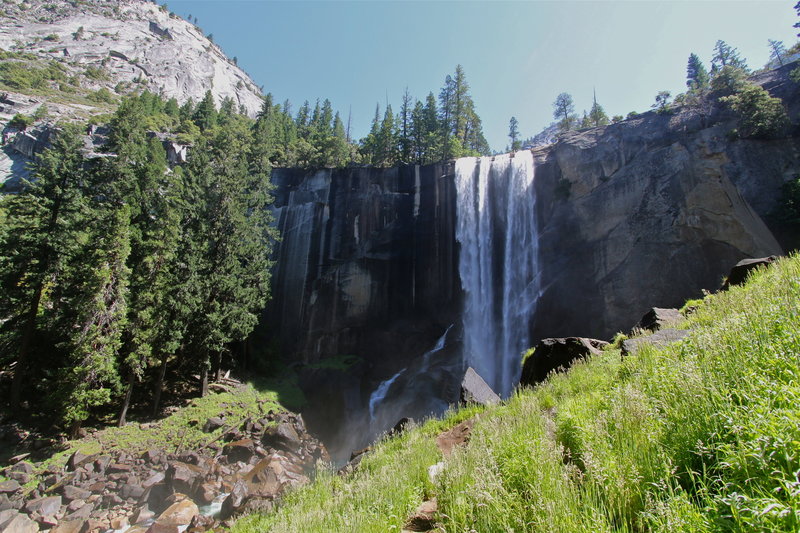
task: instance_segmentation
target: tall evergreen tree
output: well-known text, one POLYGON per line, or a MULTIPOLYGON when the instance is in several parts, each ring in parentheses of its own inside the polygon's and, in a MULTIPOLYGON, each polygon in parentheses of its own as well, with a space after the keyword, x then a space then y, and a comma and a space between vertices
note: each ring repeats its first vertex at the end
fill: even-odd
POLYGON ((595 127, 607 125, 609 123, 609 119, 601 105, 596 101, 596 94, 593 97, 593 105, 589 113, 589 117, 591 124, 595 127))
POLYGON ((55 394, 58 398, 61 417, 70 428, 70 434, 74 439, 82 423, 90 415, 92 408, 109 404, 119 388, 118 355, 126 322, 129 270, 126 263, 130 249, 130 234, 128 206, 117 207, 107 206, 105 216, 98 219, 91 232, 93 238, 67 271, 59 316, 63 331, 63 346, 65 355, 59 375, 57 390, 55 394))
POLYGON ((208 90, 196 109, 192 118, 196 125, 203 131, 205 131, 210 129, 217 124, 218 114, 211 91, 208 90))
POLYGON ((778 62, 779 66, 784 66, 784 58, 786 54, 786 50, 783 42, 774 40, 772 39, 768 39, 768 44, 770 51, 770 59, 778 62))
POLYGON ((400 124, 399 128, 400 161, 408 163, 412 160, 412 148, 413 144, 412 137, 412 130, 413 110, 411 107, 412 98, 406 86, 402 98, 399 119, 400 124))
POLYGON ((709 74, 701 60, 696 54, 692 53, 688 59, 687 70, 687 79, 686 84, 689 90, 701 90, 707 88, 709 84, 709 74))
POLYGON ((747 66, 745 60, 741 58, 737 49, 729 45, 722 40, 718 40, 715 45, 711 72, 712 76, 716 75, 726 66, 747 71, 747 66))
POLYGON ((509 131, 510 147, 511 151, 518 151, 521 147, 521 142, 519 139, 519 133, 518 122, 516 117, 512 116, 509 122, 509 131))
POLYGON ((51 147, 39 155, 33 171, 34 179, 23 192, 10 201, 6 223, 9 238, 3 241, 4 250, 0 250, 0 280, 2 287, 0 298, 0 315, 6 318, 1 327, 17 331, 13 358, 16 362, 11 388, 10 405, 17 406, 20 400, 25 376, 29 369, 32 346, 40 325, 40 318, 44 311, 46 285, 57 285, 64 268, 76 254, 86 224, 87 210, 87 197, 82 187, 87 177, 81 152, 82 144, 78 126, 67 125, 53 138, 51 147))

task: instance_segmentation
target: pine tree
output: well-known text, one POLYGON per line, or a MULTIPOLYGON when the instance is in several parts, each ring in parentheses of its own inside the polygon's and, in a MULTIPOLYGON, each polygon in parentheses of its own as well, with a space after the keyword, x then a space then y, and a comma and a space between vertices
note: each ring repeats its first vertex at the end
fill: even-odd
POLYGON ((770 39, 768 39, 768 45, 770 49, 770 60, 778 62, 779 66, 784 66, 784 58, 786 54, 786 50, 783 42, 770 39))
POLYGON ((52 141, 52 146, 39 155, 33 170, 34 179, 21 194, 11 199, 5 224, 8 237, 2 242, 3 248, 0 252, 0 315, 6 318, 2 325, 3 329, 16 331, 12 357, 16 362, 11 389, 10 406, 19 405, 25 376, 30 366, 31 349, 40 327, 40 315, 46 311, 42 307, 46 299, 45 286, 58 285, 63 267, 76 255, 86 222, 87 212, 87 197, 82 187, 87 178, 81 151, 82 143, 78 126, 66 124, 52 141))
POLYGON ((711 73, 712 77, 718 74, 723 68, 727 66, 747 72, 747 66, 745 60, 741 58, 737 49, 732 47, 723 41, 719 40, 715 43, 711 73))
POLYGON ((601 126, 607 125, 609 123, 609 119, 601 105, 596 101, 596 94, 593 97, 593 105, 589 113, 589 118, 592 125, 596 127, 601 126))
POLYGON ((60 416, 70 427, 70 434, 74 439, 82 422, 88 418, 92 408, 109 404, 119 388, 119 379, 117 357, 126 323, 129 270, 126 263, 130 249, 130 231, 128 207, 105 208, 109 212, 93 227, 91 244, 84 248, 83 253, 67 271, 60 312, 63 331, 66 364, 60 369, 57 393, 60 416))
POLYGON ((400 123, 399 128, 400 161, 407 163, 412 160, 412 151, 413 147, 412 132, 413 111, 411 107, 412 98, 406 86, 404 91, 401 103, 399 118, 400 123))
POLYGON ((218 115, 214 100, 210 90, 208 90, 203 98, 196 108, 192 118, 195 124, 203 131, 209 130, 217 124, 218 115))
POLYGON ((689 58, 687 68, 687 79, 686 84, 690 91, 702 90, 707 88, 709 84, 709 76, 708 72, 700 59, 696 54, 692 53, 689 58))
POLYGON ((553 114, 554 119, 559 120, 559 126, 562 131, 567 131, 571 129, 576 121, 576 117, 574 115, 574 104, 572 96, 568 93, 563 92, 559 94, 553 104, 554 111, 553 114))
POLYGON ((512 116, 509 123, 509 131, 510 147, 511 151, 518 151, 521 147, 521 143, 519 140, 519 135, 518 122, 516 117, 512 116))

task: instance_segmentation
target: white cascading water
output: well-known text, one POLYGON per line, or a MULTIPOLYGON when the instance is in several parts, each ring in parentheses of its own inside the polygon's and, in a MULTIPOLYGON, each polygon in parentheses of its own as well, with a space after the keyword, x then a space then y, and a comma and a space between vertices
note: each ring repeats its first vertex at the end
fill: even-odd
POLYGON ((465 295, 463 316, 465 363, 474 368, 494 390, 504 397, 508 396, 519 378, 521 352, 529 347, 529 324, 539 296, 538 242, 535 210, 534 167, 531 151, 520 152, 491 157, 457 159, 455 167, 457 195, 457 218, 456 237, 460 244, 459 271, 465 295))
MULTIPOLYGON (((374 420, 376 407, 383 401, 392 385, 407 369, 405 368, 394 375, 380 383, 370 396, 369 405, 370 420, 374 420)), ((427 372, 430 366, 431 357, 445 347, 447 335, 455 324, 451 324, 437 341, 432 349, 423 354, 421 366, 415 371, 412 365, 411 370, 414 373, 412 377, 427 372)))
POLYGON ((373 392, 370 397, 369 406, 370 420, 373 420, 375 415, 375 408, 383 401, 391 386, 398 377, 405 372, 405 368, 388 379, 381 382, 377 388, 373 392))

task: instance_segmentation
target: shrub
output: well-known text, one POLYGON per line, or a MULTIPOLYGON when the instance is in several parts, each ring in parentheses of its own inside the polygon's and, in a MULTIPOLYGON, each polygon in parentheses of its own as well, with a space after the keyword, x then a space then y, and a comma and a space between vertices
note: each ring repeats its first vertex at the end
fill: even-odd
POLYGON ((109 78, 108 73, 102 67, 88 66, 85 71, 84 74, 87 78, 100 81, 101 80, 108 80, 109 78))
POLYGON ((782 185, 782 193, 780 202, 774 214, 774 218, 779 222, 795 229, 800 229, 800 175, 782 185))
POLYGON ((45 41, 59 41, 59 39, 58 35, 54 34, 50 34, 45 37, 44 38, 45 41))
POLYGON ((760 86, 749 84, 733 95, 721 98, 721 101, 726 103, 740 115, 740 121, 738 135, 743 138, 774 138, 783 134, 789 122, 781 99, 770 96, 768 92, 760 86))
POLYGON ((32 116, 22 114, 18 113, 9 121, 9 126, 16 129, 23 130, 33 124, 34 120, 32 116))
POLYGON ((96 102, 107 103, 111 103, 115 101, 114 97, 110 91, 106 88, 102 88, 90 94, 86 97, 89 99, 96 102))

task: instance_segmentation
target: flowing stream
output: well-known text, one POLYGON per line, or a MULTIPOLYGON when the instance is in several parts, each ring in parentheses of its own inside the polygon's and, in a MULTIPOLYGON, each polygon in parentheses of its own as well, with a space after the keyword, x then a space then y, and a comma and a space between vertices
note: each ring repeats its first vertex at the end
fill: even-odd
POLYGON ((508 396, 519 378, 521 352, 528 348, 530 323, 540 292, 538 260, 538 239, 536 223, 533 158, 530 151, 521 151, 514 154, 477 158, 462 158, 456 161, 457 215, 456 237, 460 244, 459 270, 465 297, 462 319, 464 332, 464 354, 466 364, 473 367, 496 392, 504 397, 508 396))

